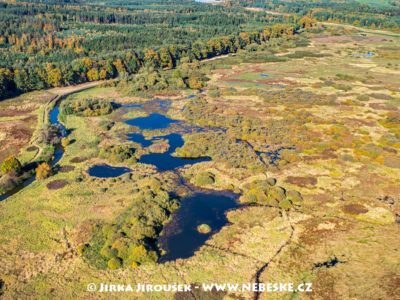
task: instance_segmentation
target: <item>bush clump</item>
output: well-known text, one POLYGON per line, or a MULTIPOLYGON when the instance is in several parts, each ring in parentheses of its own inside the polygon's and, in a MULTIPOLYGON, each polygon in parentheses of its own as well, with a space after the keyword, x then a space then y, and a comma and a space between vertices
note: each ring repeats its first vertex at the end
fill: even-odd
POLYGON ((202 224, 197 227, 197 231, 202 234, 206 234, 210 233, 212 229, 211 228, 208 224, 202 224))
POLYGON ((65 137, 61 139, 61 144, 64 149, 71 143, 70 139, 67 137, 65 137))
POLYGON ((108 145, 104 147, 100 150, 100 157, 106 158, 112 162, 125 162, 129 161, 133 163, 137 161, 135 156, 136 150, 130 143, 124 143, 126 144, 108 145))
POLYGON ((193 158, 209 156, 214 160, 225 164, 231 168, 243 168, 252 171, 265 171, 265 166, 261 161, 254 150, 245 142, 239 142, 234 138, 223 132, 209 132, 205 133, 198 133, 185 137, 185 143, 183 147, 176 149, 177 156, 193 158))
POLYGON ((257 180, 245 186, 244 198, 245 198, 247 202, 262 204, 288 210, 294 205, 298 206, 302 204, 303 198, 299 192, 290 190, 291 191, 286 190, 282 187, 275 185, 276 181, 270 178, 266 180, 257 180))
POLYGON ((201 186, 209 185, 214 183, 215 181, 215 176, 213 173, 209 172, 203 172, 196 175, 195 181, 196 185, 201 186))
POLYGON ((122 260, 120 258, 114 257, 110 259, 107 264, 109 269, 115 270, 116 269, 120 268, 122 265, 122 260))
POLYGON ((131 207, 126 211, 113 223, 98 225, 92 238, 90 243, 83 250, 83 256, 93 265, 99 268, 104 268, 115 269, 123 267, 135 268, 143 264, 154 263, 158 260, 157 238, 163 227, 163 225, 169 218, 172 212, 179 206, 177 200, 170 198, 168 193, 161 188, 160 182, 156 179, 141 182, 141 190, 134 198, 131 207))
POLYGON ((72 115, 72 114, 80 116, 88 117, 105 115, 110 113, 115 109, 114 105, 110 102, 103 99, 98 99, 86 98, 88 99, 83 99, 69 100, 62 102, 61 107, 60 105, 61 111, 61 115, 72 115))
POLYGON ((0 168, 2 174, 7 174, 11 173, 18 174, 21 170, 22 166, 20 162, 16 157, 12 156, 9 156, 1 163, 0 168))
POLYGON ((51 171, 52 171, 51 167, 48 163, 44 162, 40 164, 39 164, 37 168, 36 169, 36 179, 39 180, 43 180, 47 178, 51 175, 51 171))

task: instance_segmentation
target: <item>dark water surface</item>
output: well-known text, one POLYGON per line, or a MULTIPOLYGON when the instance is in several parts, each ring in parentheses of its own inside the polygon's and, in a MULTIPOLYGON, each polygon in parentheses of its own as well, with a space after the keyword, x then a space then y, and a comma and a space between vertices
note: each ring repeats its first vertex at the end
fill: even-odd
POLYGON ((132 172, 131 171, 131 169, 124 167, 114 167, 109 165, 103 164, 105 165, 96 165, 89 168, 88 173, 91 176, 101 178, 113 178, 118 177, 126 173, 132 172))
POLYGON ((228 223, 226 216, 226 211, 237 208, 241 205, 237 201, 238 195, 232 193, 213 191, 211 192, 197 192, 182 199, 180 208, 175 212, 171 221, 164 227, 163 234, 159 240, 160 247, 167 252, 160 258, 160 262, 175 260, 179 258, 189 258, 202 246, 209 237, 217 232, 228 223), (197 226, 202 224, 208 224, 212 230, 209 234, 202 234, 197 231, 197 226))
POLYGON ((149 140, 145 138, 142 134, 138 133, 130 133, 127 135, 127 139, 130 141, 131 141, 135 142, 139 144, 143 147, 147 147, 151 145, 153 143, 152 140, 149 140))
POLYGON ((140 117, 128 120, 125 122, 129 125, 138 127, 142 130, 148 129, 147 130, 163 129, 168 128, 171 124, 176 123, 178 123, 178 121, 167 117, 165 115, 158 113, 153 113, 148 116, 144 117, 140 117))

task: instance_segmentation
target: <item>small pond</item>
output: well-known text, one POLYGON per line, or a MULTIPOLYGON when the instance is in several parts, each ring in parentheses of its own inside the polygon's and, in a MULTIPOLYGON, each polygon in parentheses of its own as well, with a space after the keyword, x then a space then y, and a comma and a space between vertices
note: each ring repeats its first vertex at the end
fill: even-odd
POLYGON ((91 176, 101 178, 113 178, 118 177, 126 173, 132 172, 131 171, 131 169, 124 167, 114 167, 109 165, 103 164, 105 165, 95 165, 89 168, 88 173, 91 176))
POLYGON ((180 258, 182 259, 191 257, 206 241, 212 235, 220 230, 224 226, 228 224, 226 213, 232 209, 238 208, 240 205, 237 201, 238 195, 226 192, 211 191, 213 192, 197 192, 182 199, 181 205, 174 214, 172 220, 164 227, 163 234, 159 240, 159 245, 167 253, 160 258, 160 262, 164 262, 174 260, 180 258), (199 233, 196 227, 202 224, 208 224, 211 228, 211 232, 206 234, 199 233))

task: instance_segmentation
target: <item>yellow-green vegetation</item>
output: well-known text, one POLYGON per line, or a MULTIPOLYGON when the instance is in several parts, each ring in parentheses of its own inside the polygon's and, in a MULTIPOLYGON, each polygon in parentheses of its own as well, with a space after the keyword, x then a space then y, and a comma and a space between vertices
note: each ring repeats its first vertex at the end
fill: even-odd
POLYGON ((75 99, 77 100, 72 99, 68 99, 62 102, 60 109, 62 115, 67 115, 74 114, 83 116, 87 117, 98 116, 108 114, 112 112, 114 108, 112 103, 103 99, 90 98, 82 99, 75 99))
POLYGON ((215 175, 210 172, 203 172, 196 175, 195 181, 198 186, 203 186, 213 184, 215 181, 215 175))
POLYGON ((81 249, 82 254, 89 263, 98 268, 105 268, 116 269, 122 267, 130 268, 135 268, 142 264, 155 263, 158 257, 156 244, 155 243, 159 233, 172 212, 178 207, 178 202, 170 197, 166 191, 162 190, 160 182, 154 179, 142 185, 140 190, 134 197, 127 211, 122 214, 115 223, 97 225, 93 239, 81 249))
POLYGON ((135 155, 136 149, 135 149, 133 144, 131 143, 126 143, 124 144, 112 144, 103 146, 100 151, 99 154, 100 157, 107 159, 112 162, 121 163, 123 162, 128 163, 132 163, 136 162, 136 158, 135 155))
POLYGON ((225 164, 230 167, 235 168, 244 168, 252 171, 259 172, 265 170, 265 167, 252 148, 247 143, 236 142, 236 139, 223 132, 208 132, 206 133, 199 133, 188 136, 183 147, 177 149, 176 152, 178 156, 185 157, 200 157, 207 156, 211 157, 216 161, 225 164))
POLYGON ((0 167, 0 169, 3 174, 15 173, 19 173, 21 169, 22 166, 20 162, 17 158, 13 156, 10 156, 5 159, 5 160, 1 162, 0 167))
POLYGON ((36 179, 39 180, 43 180, 50 176, 51 174, 51 167, 48 163, 44 162, 40 164, 39 164, 37 168, 36 169, 36 179))
POLYGON ((206 234, 210 233, 212 229, 211 228, 208 224, 202 224, 197 227, 198 232, 203 233, 201 234, 206 234))

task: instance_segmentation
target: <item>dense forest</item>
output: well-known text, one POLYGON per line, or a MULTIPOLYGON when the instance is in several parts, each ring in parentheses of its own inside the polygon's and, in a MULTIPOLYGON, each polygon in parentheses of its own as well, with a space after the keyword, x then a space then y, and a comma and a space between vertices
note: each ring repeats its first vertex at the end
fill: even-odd
POLYGON ((268 38, 264 33, 264 27, 271 26, 271 35, 278 35, 284 33, 287 27, 273 24, 293 23, 294 19, 268 15, 263 12, 251 12, 239 7, 228 8, 220 5, 210 5, 187 1, 155 0, 157 1, 105 1, 98 5, 93 1, 89 4, 81 3, 77 4, 71 1, 0 2, 0 98, 5 98, 21 92, 118 77, 125 77, 137 72, 145 64, 159 69, 172 68, 181 60, 189 61, 198 60, 236 51, 252 43, 259 43, 268 38))
POLYGON ((386 29, 396 31, 400 31, 400 2, 392 0, 378 0, 374 1, 358 0, 340 1, 342 0, 316 0, 312 1, 302 0, 291 1, 277 0, 239 0, 236 2, 242 6, 262 8, 273 11, 284 13, 296 14, 301 16, 308 15, 320 21, 327 21, 350 24, 364 27, 386 29))
POLYGON ((305 1, 288 2, 279 0, 267 1, 256 0, 232 2, 227 1, 216 6, 187 0, 131 0, 127 1, 115 0, 98 1, 60 0, 0 1, 0 100, 29 91, 118 77, 125 78, 137 73, 141 68, 166 69, 174 68, 179 62, 190 62, 209 58, 219 55, 236 52, 251 44, 260 44, 271 38, 293 33, 305 23, 299 22, 304 16, 324 21, 338 21, 364 26, 395 29, 399 27, 399 6, 395 4, 372 6, 352 1, 345 2, 321 0, 311 2, 305 1), (282 15, 269 13, 262 10, 249 10, 242 6, 260 7, 287 13, 282 15))

